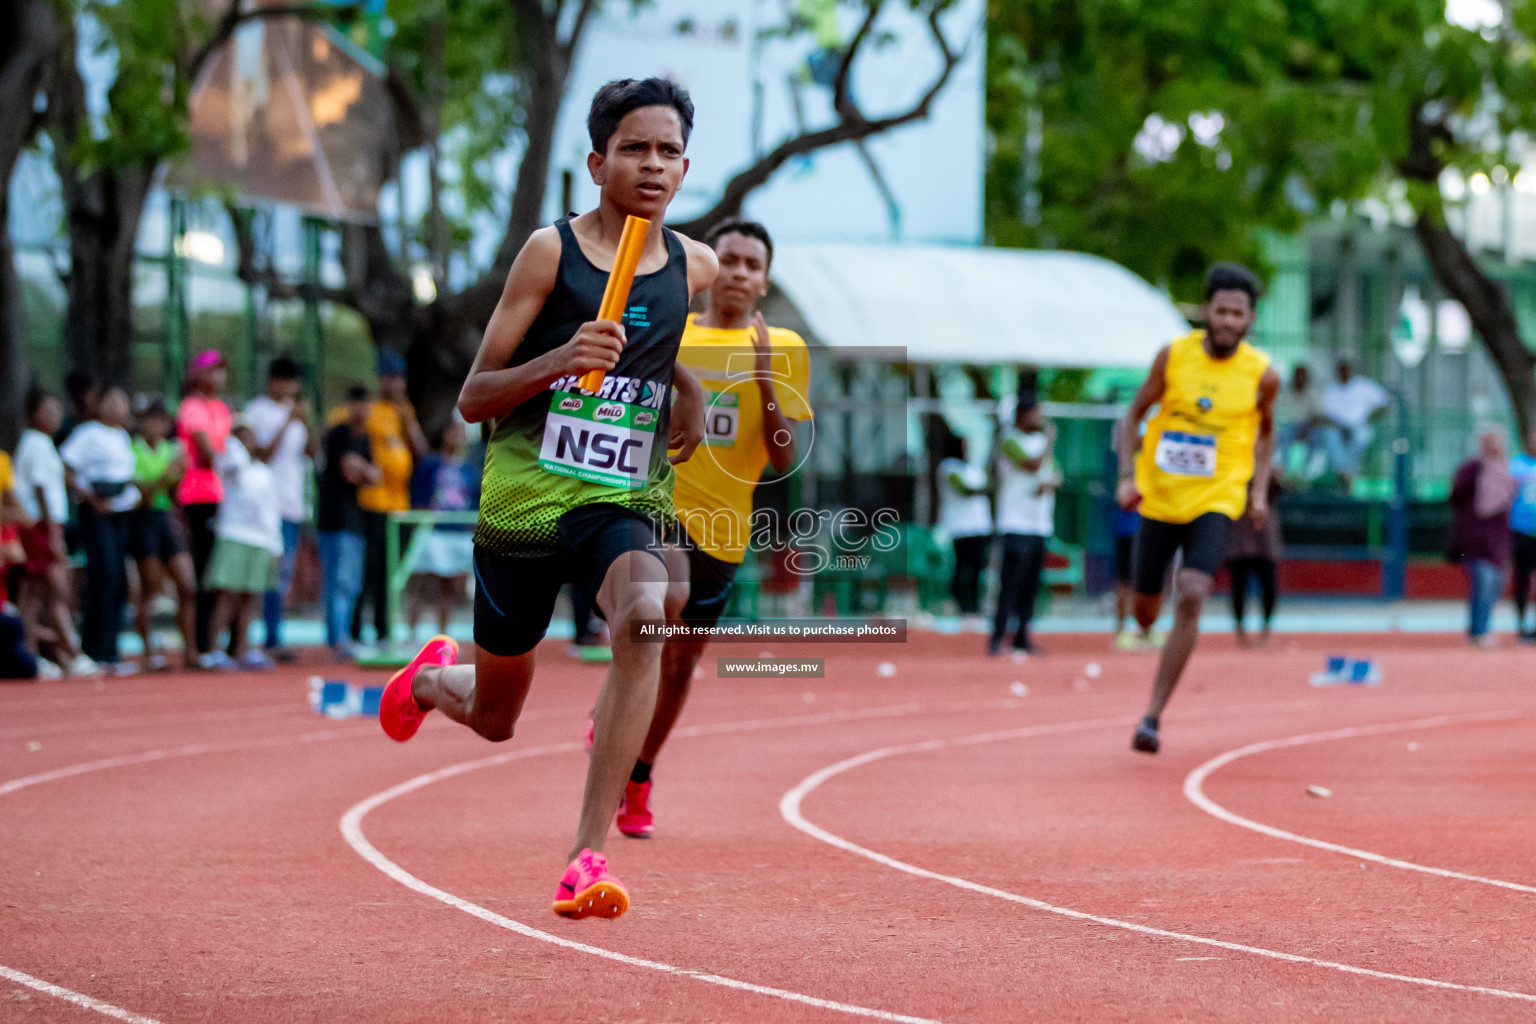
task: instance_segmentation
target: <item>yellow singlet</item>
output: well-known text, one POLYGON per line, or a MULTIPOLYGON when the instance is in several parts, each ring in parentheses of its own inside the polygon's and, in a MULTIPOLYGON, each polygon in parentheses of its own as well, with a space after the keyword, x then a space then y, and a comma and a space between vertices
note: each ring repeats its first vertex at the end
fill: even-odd
POLYGON ((1248 484, 1254 472, 1254 445, 1260 420, 1258 408, 1259 383, 1269 364, 1269 357, 1244 341, 1232 356, 1222 360, 1212 359, 1204 349, 1205 332, 1199 329, 1169 345, 1164 391, 1158 412, 1148 424, 1136 465, 1136 484, 1143 498, 1139 510, 1146 518, 1176 524, 1188 523, 1206 513, 1217 512, 1237 520, 1246 510, 1248 484))
MULTIPOLYGON (((678 362, 692 370, 704 389, 708 407, 705 439, 689 461, 677 465, 674 496, 677 518, 692 539, 706 553, 724 562, 743 563, 750 535, 754 491, 769 460, 760 390, 754 379, 756 357, 750 329, 726 330, 702 326, 690 315, 678 353, 678 362)), ((784 416, 790 420, 809 420, 810 361, 806 343, 793 331, 770 327, 770 372, 784 416)))

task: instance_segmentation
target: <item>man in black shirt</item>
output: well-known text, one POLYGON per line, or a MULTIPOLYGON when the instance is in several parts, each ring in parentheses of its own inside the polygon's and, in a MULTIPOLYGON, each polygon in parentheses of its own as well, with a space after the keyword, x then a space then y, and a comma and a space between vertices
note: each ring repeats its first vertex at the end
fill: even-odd
POLYGON ((366 429, 369 415, 369 395, 366 389, 357 385, 348 392, 347 419, 328 431, 323 440, 317 490, 318 504, 317 518, 318 548, 322 575, 321 586, 328 647, 337 658, 351 658, 346 631, 360 590, 363 568, 364 542, 361 510, 357 501, 358 486, 376 483, 381 471, 372 463, 369 437, 366 429))

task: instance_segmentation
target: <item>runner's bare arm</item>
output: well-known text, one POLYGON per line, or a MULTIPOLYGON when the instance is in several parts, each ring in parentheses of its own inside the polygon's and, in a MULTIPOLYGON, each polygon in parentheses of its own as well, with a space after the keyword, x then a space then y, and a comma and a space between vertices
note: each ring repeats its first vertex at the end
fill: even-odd
POLYGON ((669 456, 669 461, 675 465, 688 460, 702 441, 704 435, 705 399, 702 387, 689 369, 679 363, 674 369, 674 385, 677 391, 677 398, 673 405, 668 447, 675 453, 669 456))
POLYGON ((688 280, 691 299, 699 295, 711 286, 719 270, 718 257, 712 248, 685 236, 678 235, 684 246, 688 261, 688 280))
POLYGON ((1120 433, 1125 442, 1120 445, 1117 453, 1119 466, 1119 484, 1117 490, 1117 502, 1124 510, 1134 508, 1139 502, 1140 496, 1134 481, 1137 447, 1129 441, 1138 436, 1140 423, 1152 406, 1161 400, 1166 388, 1166 370, 1170 347, 1164 346, 1157 354, 1148 375, 1137 391, 1125 416, 1121 422, 1120 433))
POLYGON ((1280 375, 1272 366, 1266 369, 1260 380, 1258 390, 1258 410, 1260 421, 1254 447, 1254 471, 1249 490, 1248 514, 1256 526, 1262 527, 1269 513, 1268 500, 1272 461, 1275 447, 1274 424, 1274 405, 1281 386, 1280 375))
POLYGON ((458 409, 469 424, 500 418, 546 388, 559 377, 595 369, 610 370, 616 365, 624 343, 623 327, 611 321, 585 322, 568 343, 520 365, 508 365, 556 283, 562 245, 556 228, 544 228, 532 235, 513 263, 502 296, 491 318, 459 398, 458 409))

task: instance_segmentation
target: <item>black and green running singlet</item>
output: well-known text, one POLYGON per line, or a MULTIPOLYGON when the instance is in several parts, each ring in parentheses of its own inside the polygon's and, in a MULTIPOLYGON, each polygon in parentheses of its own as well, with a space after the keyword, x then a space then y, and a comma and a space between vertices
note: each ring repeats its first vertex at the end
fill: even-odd
MULTIPOLYGON (((673 470, 666 457, 672 376, 690 302, 686 251, 674 232, 664 229, 669 261, 660 271, 636 276, 622 321, 627 340, 619 360, 596 395, 581 390, 577 375, 565 375, 497 421, 487 449, 476 544, 493 554, 513 557, 546 555, 556 551, 556 522, 569 509, 595 502, 620 504, 665 522, 672 517, 673 470)), ((567 343, 583 323, 595 320, 608 275, 587 260, 566 219, 556 222, 562 248, 556 284, 509 363, 517 366, 567 343)))

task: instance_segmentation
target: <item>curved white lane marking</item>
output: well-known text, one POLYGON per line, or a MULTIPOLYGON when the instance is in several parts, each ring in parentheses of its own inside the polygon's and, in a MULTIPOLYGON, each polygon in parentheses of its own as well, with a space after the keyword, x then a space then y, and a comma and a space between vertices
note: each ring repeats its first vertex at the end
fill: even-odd
POLYGON ((54 984, 13 969, 0 965, 0 977, 78 1006, 130 1024, 161 1024, 157 1020, 128 1011, 114 1005, 54 984))
POLYGON ((350 737, 375 736, 374 732, 356 729, 334 729, 306 733, 253 739, 204 743, 172 748, 160 748, 133 754, 80 763, 0 783, 0 797, 29 787, 93 772, 146 763, 172 758, 250 749, 256 749, 350 737))
POLYGON ((1345 728, 1253 743, 1222 754, 1197 767, 1185 779, 1183 791, 1187 799, 1202 810, 1223 821, 1272 837, 1386 866, 1498 887, 1536 895, 1536 887, 1416 863, 1304 836, 1240 816, 1218 804, 1204 793, 1203 785, 1212 773, 1242 758, 1265 752, 1308 744, 1464 724, 1476 724, 1513 720, 1528 716, 1529 712, 1503 712, 1491 714, 1441 716, 1404 722, 1345 728))
POLYGON ((951 740, 937 740, 886 747, 848 758, 815 772, 785 794, 780 803, 780 814, 791 826, 827 844, 901 872, 1072 919, 1151 936, 1202 945, 1287 962, 1312 965, 1351 974, 1445 990, 1451 990, 1535 1003, 1536 995, 1398 974, 1148 926, 1059 906, 964 879, 924 869, 855 844, 808 821, 800 810, 804 799, 829 779, 855 768, 895 756, 1090 729, 1122 724, 1127 720, 1115 719, 1095 722, 1065 723, 987 733, 951 740))
POLYGON ((730 989, 866 1018, 906 1024, 939 1024, 932 1020, 834 1001, 660 962, 638 958, 543 931, 504 916, 424 882, 385 856, 365 837, 360 824, 365 816, 377 807, 397 797, 454 776, 526 758, 582 750, 582 744, 571 742, 524 749, 458 764, 415 777, 356 804, 343 815, 339 826, 347 842, 359 855, 398 883, 489 923, 526 937, 629 966, 645 968, 730 989))

